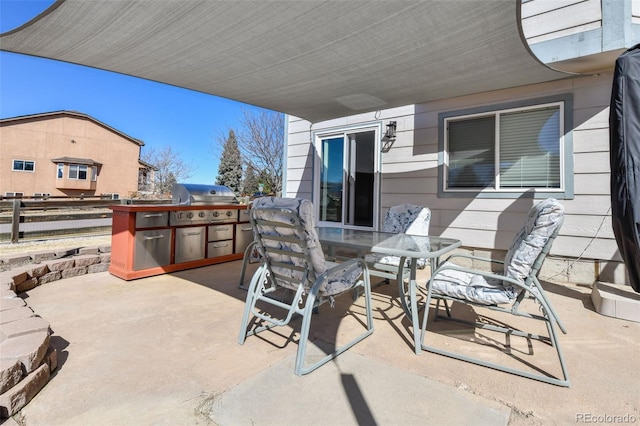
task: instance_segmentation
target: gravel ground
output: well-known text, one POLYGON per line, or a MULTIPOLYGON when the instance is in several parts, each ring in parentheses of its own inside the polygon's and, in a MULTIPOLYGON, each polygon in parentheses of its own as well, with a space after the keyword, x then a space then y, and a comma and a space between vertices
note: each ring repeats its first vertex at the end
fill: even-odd
POLYGON ((0 256, 12 255, 17 254, 22 254, 46 250, 68 249, 72 248, 89 247, 111 245, 111 234, 106 235, 96 235, 61 238, 54 238, 42 240, 23 241, 13 244, 9 242, 0 242, 0 256))

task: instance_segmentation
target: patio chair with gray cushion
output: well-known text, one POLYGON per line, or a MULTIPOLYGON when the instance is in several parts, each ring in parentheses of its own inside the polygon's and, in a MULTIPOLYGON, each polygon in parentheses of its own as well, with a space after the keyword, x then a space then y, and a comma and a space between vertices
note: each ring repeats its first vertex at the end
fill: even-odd
MULTIPOLYGON (((555 323, 566 335, 566 329, 558 317, 537 277, 544 260, 550 250, 563 222, 564 207, 556 199, 547 199, 535 204, 530 210, 527 222, 514 239, 503 262, 471 256, 454 255, 438 267, 428 282, 426 304, 428 308, 432 299, 436 299, 435 318, 453 319, 452 312, 455 304, 470 305, 475 309, 466 311, 476 318, 471 321, 455 320, 472 325, 476 332, 470 341, 484 343, 483 348, 495 347, 510 356, 509 366, 426 345, 425 341, 428 319, 428 309, 424 314, 421 332, 422 349, 491 368, 561 386, 569 386, 568 375, 554 327, 555 323), (512 336, 524 336, 527 349, 522 353, 533 354, 532 338, 554 347, 563 377, 558 379, 537 366, 528 371, 521 368, 522 363, 532 366, 532 362, 522 359, 513 345, 515 341, 512 336), (497 313, 498 319, 479 314, 483 308, 529 319, 544 322, 548 336, 543 336, 508 325, 504 317, 497 313), (466 264, 499 264, 503 269, 502 273, 487 272, 491 267, 478 270, 459 266, 451 261, 456 258, 466 258, 466 264), (495 340, 487 342, 484 335, 477 335, 477 329, 506 333, 504 347, 495 340), (446 316, 438 316, 441 301, 445 304, 446 316), (450 309, 449 302, 454 302, 450 309)), ((461 338, 461 331, 457 329, 455 337, 461 338)), ((447 348, 455 347, 452 342, 447 348)))
POLYGON ((326 260, 316 232, 312 203, 305 199, 265 197, 255 201, 250 213, 250 218, 254 232, 254 238, 263 262, 253 276, 249 286, 238 343, 243 344, 247 337, 275 327, 287 325, 297 313, 303 317, 295 367, 295 375, 307 374, 334 358, 368 336, 373 332, 373 320, 371 308, 371 295, 368 269, 363 259, 357 258, 338 264, 326 260), (314 309, 327 301, 333 306, 335 297, 363 286, 366 314, 366 330, 356 338, 339 347, 318 361, 308 366, 304 365, 310 326, 314 309), (274 293, 280 289, 287 289, 295 293, 290 302, 274 297, 274 293), (282 317, 275 317, 258 307, 258 302, 271 312, 275 310, 283 311, 282 317), (250 326, 250 319, 253 315, 254 319, 250 326))
MULTIPOLYGON (((414 235, 428 236, 431 216, 430 208, 407 203, 390 207, 385 215, 381 231, 392 233, 403 233, 414 235)), ((397 281, 401 304, 406 313, 410 316, 410 309, 408 284, 409 270, 410 265, 409 260, 403 257, 374 253, 370 253, 365 256, 371 275, 384 278, 387 283, 390 278, 397 281)), ((417 259, 417 268, 424 269, 427 263, 427 259, 417 259)))

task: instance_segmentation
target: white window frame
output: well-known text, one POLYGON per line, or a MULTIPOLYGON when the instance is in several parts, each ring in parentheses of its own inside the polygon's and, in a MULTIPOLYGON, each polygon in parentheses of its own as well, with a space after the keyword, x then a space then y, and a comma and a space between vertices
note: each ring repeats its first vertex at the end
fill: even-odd
POLYGON ((35 171, 35 161, 31 160, 13 159, 12 162, 12 171, 25 172, 34 173, 35 171), (22 168, 16 168, 16 163, 18 162, 22 162, 22 168), (27 163, 31 164, 32 168, 31 170, 26 169, 26 167, 27 163))
POLYGON ((75 180, 88 180, 89 176, 89 166, 81 164, 69 164, 68 167, 68 179, 75 180), (80 174, 81 168, 84 168, 85 176, 84 178, 79 178, 80 174), (72 172, 74 172, 75 170, 75 177, 72 176, 72 172))
POLYGON ((318 226, 336 226, 348 229, 370 229, 377 230, 379 222, 381 174, 381 169, 380 140, 383 134, 382 128, 383 122, 370 122, 356 125, 339 127, 334 128, 320 129, 313 134, 313 139, 315 154, 315 160, 313 178, 313 203, 316 210, 315 214, 320 217, 319 211, 321 203, 320 200, 320 191, 321 165, 316 162, 322 158, 322 140, 337 137, 345 137, 349 134, 372 131, 376 132, 374 138, 376 142, 375 146, 374 161, 374 181, 373 190, 374 194, 373 215, 373 227, 349 225, 339 222, 327 222, 318 220, 318 226))
MULTIPOLYGON (((466 197, 473 196, 479 198, 516 198, 527 192, 533 192, 536 199, 550 196, 563 199, 570 199, 574 198, 573 181, 573 138, 572 134, 573 126, 573 99, 571 94, 561 94, 539 99, 529 99, 510 102, 498 105, 490 105, 475 107, 463 110, 443 112, 439 113, 439 152, 438 197, 466 197), (455 120, 476 118, 518 111, 534 110, 549 107, 559 106, 559 115, 560 134, 559 138, 560 188, 533 187, 513 188, 498 188, 499 182, 496 175, 495 187, 487 188, 447 188, 447 178, 449 174, 448 123, 455 120)), ((494 165, 494 173, 499 174, 499 145, 496 145, 495 150, 496 161, 494 165)), ((499 128, 496 128, 496 143, 499 144, 499 128)), ((499 127, 499 119, 495 119, 495 125, 499 127)))
POLYGON ((24 194, 23 192, 14 192, 8 191, 6 192, 5 193, 5 197, 12 197, 21 198, 25 195, 24 194))

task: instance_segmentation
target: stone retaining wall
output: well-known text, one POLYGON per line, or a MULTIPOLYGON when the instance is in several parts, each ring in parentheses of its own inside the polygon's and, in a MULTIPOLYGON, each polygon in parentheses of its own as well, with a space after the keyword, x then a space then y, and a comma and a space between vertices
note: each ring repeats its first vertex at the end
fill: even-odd
POLYGON ((87 247, 58 251, 42 251, 29 254, 0 257, 0 420, 14 415, 32 399, 47 383, 52 373, 57 367, 57 351, 50 343, 51 329, 48 322, 33 311, 19 294, 56 280, 90 273, 107 271, 110 263, 110 247, 87 247))

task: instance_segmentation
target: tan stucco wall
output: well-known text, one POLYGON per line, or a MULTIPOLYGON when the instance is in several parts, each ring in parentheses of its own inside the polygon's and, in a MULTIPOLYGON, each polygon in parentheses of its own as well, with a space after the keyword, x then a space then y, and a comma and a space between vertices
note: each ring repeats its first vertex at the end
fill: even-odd
POLYGON ((135 142, 89 118, 70 115, 56 115, 48 117, 28 118, 0 123, 0 195, 10 192, 22 192, 26 197, 37 193, 49 193, 53 196, 77 195, 82 191, 86 196, 117 192, 122 198, 137 190, 140 146, 135 142), (50 160, 62 157, 68 157, 90 159, 102 164, 95 186, 95 190, 61 190, 59 182, 56 178, 56 165, 50 160), (12 171, 13 159, 35 161, 35 172, 12 171))

